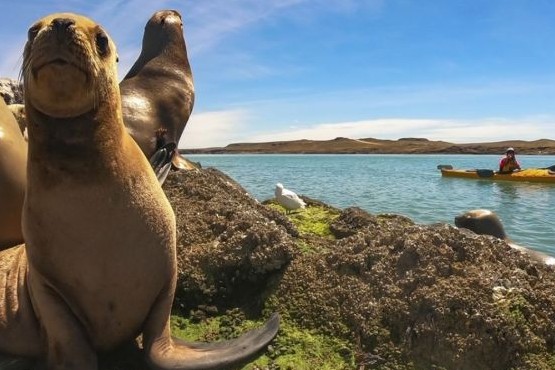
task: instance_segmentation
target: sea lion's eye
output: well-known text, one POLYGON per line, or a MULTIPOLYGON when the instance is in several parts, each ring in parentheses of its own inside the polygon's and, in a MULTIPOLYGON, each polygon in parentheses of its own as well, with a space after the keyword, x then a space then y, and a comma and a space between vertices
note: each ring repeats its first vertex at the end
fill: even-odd
POLYGON ((32 42, 37 35, 41 28, 39 24, 37 24, 33 26, 28 30, 28 40, 32 42))
POLYGON ((108 54, 109 50, 109 41, 107 36, 103 31, 99 31, 96 36, 96 43, 97 51, 101 56, 105 56, 108 54))

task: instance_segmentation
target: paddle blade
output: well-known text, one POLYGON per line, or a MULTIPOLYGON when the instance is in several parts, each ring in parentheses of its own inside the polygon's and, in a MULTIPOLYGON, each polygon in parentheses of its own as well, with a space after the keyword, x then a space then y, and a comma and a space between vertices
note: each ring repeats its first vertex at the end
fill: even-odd
POLYGON ((437 169, 440 170, 446 169, 447 170, 452 170, 453 168, 453 166, 452 165, 448 165, 440 164, 441 165, 437 165, 437 169))
POLYGON ((484 178, 493 177, 494 173, 494 171, 489 169, 476 169, 476 172, 478 176, 484 178))

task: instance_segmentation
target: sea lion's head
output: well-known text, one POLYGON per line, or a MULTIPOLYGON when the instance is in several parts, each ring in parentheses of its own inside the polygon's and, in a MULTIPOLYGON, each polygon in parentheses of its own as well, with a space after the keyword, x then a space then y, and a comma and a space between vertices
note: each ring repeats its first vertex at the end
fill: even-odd
POLYGON ((465 228, 481 235, 490 235, 502 239, 506 239, 507 237, 503 226, 497 215, 492 211, 484 209, 478 209, 476 210, 472 210, 455 217, 455 225, 460 228, 465 228))
POLYGON ((149 59, 158 55, 170 45, 178 44, 185 49, 185 44, 183 32, 183 23, 182 18, 179 12, 175 10, 162 10, 154 13, 145 26, 142 48, 142 56, 146 59, 145 62, 149 59))
POLYGON ((106 99, 105 95, 117 88, 117 73, 116 69, 117 55, 114 43, 101 26, 86 17, 70 13, 58 13, 44 17, 32 25, 28 32, 28 39, 24 50, 22 72, 25 88, 25 102, 47 116, 58 118, 76 117, 92 110, 102 101, 106 99))
POLYGON ((145 26, 145 31, 143 37, 143 42, 141 54, 125 78, 129 78, 134 76, 141 71, 142 68, 153 59, 160 56, 164 56, 163 64, 167 64, 169 60, 178 65, 190 65, 187 56, 187 48, 185 44, 185 37, 183 34, 183 21, 180 13, 176 10, 160 10, 152 15, 145 26), (178 50, 183 50, 186 52, 175 52, 178 50))

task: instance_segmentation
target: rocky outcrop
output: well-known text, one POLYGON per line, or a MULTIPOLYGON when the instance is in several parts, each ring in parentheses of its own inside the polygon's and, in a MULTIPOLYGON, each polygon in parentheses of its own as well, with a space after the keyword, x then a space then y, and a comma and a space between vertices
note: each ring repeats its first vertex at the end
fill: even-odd
POLYGON ((451 369, 536 369, 538 357, 547 360, 555 345, 555 282, 553 270, 524 258, 501 241, 482 237, 469 237, 450 225, 421 226, 392 222, 371 225, 363 231, 338 240, 332 250, 320 255, 306 255, 293 261, 283 278, 277 294, 277 309, 289 313, 291 319, 302 325, 333 335, 344 335, 359 345, 357 350, 361 364, 383 365, 387 368, 413 369, 440 367, 451 369))
POLYGON ((340 214, 340 216, 330 225, 330 229, 336 237, 341 238, 351 236, 369 227, 375 227, 379 225, 378 220, 376 217, 369 214, 363 210, 357 207, 350 207, 340 214))
MULTIPOLYGON (((185 311, 202 309, 213 312, 233 306, 241 306, 245 309, 259 311, 263 304, 262 295, 266 293, 269 282, 274 275, 283 273, 286 265, 293 259, 296 249, 294 239, 298 234, 295 227, 283 214, 262 205, 248 194, 242 187, 233 180, 214 168, 200 171, 181 171, 172 173, 165 182, 164 188, 176 213, 178 229, 178 242, 179 282, 176 294, 176 306, 185 311)), ((202 316, 204 312, 196 312, 202 316)))
POLYGON ((8 105, 11 104, 23 104, 23 88, 19 81, 17 80, 6 78, 0 78, 0 95, 8 105))
POLYGON ((470 234, 445 224, 425 226, 415 224, 407 217, 391 215, 371 215, 358 208, 345 209, 329 226, 336 239, 326 241, 316 254, 304 252, 298 246, 318 237, 306 238, 280 213, 255 201, 235 182, 216 170, 210 169, 196 172, 180 172, 169 175, 165 189, 177 215, 179 232, 179 283, 176 307, 202 317, 235 306, 255 314, 263 308, 267 311, 279 311, 287 323, 333 337, 345 338, 352 344, 351 351, 356 354, 358 368, 408 369, 437 368, 462 369, 547 369, 555 349, 555 270, 533 262, 498 239, 470 234))

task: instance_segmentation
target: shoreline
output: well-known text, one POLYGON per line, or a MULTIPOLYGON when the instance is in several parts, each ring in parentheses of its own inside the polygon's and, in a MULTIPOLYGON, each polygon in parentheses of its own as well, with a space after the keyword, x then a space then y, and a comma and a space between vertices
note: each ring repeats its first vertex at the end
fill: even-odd
POLYGON ((421 138, 404 138, 396 140, 384 140, 371 138, 363 139, 337 138, 336 139, 319 141, 313 140, 303 140, 255 143, 238 143, 230 144, 224 147, 196 148, 179 149, 180 154, 473 154, 477 155, 486 154, 502 155, 508 147, 514 147, 519 155, 555 155, 555 140, 545 139, 530 141, 523 141, 517 140, 493 142, 456 144, 442 141, 433 141, 421 138))
MULTIPOLYGON (((199 152, 193 150, 179 149, 179 153, 182 155, 313 155, 318 156, 341 155, 365 155, 388 156, 416 155, 427 156, 441 155, 454 156, 460 155, 477 156, 485 155, 496 156, 494 155, 501 156, 504 154, 502 153, 440 153, 436 152, 432 153, 360 153, 352 152, 354 153, 340 152, 320 152, 316 153, 308 152, 234 152, 221 151, 199 152)), ((527 155, 532 156, 555 156, 555 153, 518 153, 519 156, 527 155)))

